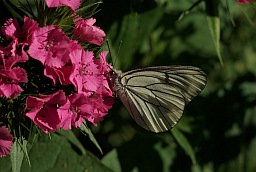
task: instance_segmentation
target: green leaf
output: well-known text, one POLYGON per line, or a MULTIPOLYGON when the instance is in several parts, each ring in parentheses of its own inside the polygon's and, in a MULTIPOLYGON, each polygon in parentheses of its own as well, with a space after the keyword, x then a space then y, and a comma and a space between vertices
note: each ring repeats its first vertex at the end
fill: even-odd
POLYGON ((161 142, 157 142, 154 146, 154 149, 158 151, 160 158, 161 156, 162 162, 163 172, 169 172, 170 170, 171 165, 173 165, 172 163, 176 162, 174 160, 174 159, 176 155, 175 148, 174 144, 168 144, 167 146, 162 144, 161 142))
POLYGON ((8 154, 8 156, 0 158, 0 162, 1 172, 8 172, 12 171, 12 164, 10 163, 11 161, 10 162, 10 157, 8 154))
POLYGON ((65 137, 65 138, 73 144, 78 148, 79 148, 79 150, 83 153, 81 154, 85 154, 85 150, 83 146, 80 141, 79 141, 75 135, 72 130, 64 130, 66 131, 62 130, 59 130, 58 133, 65 137))
POLYGON ((116 172, 120 172, 121 170, 121 166, 118 158, 118 154, 116 150, 117 149, 114 149, 112 150, 102 158, 101 162, 105 165, 110 168, 114 171, 116 172))
POLYGON ((220 49, 220 21, 219 17, 217 17, 207 16, 207 19, 209 27, 213 41, 215 46, 216 52, 220 62, 221 66, 224 66, 220 49))
POLYGON ((22 146, 20 142, 18 139, 15 139, 14 144, 12 146, 11 152, 10 154, 12 167, 12 171, 15 172, 19 172, 21 168, 22 162, 24 158, 25 152, 24 148, 26 148, 27 141, 26 143, 25 139, 22 143, 24 144, 22 146))
POLYGON ((213 42, 215 46, 216 52, 220 62, 221 66, 225 66, 224 65, 221 54, 220 47, 220 21, 218 8, 220 3, 220 0, 205 0, 206 10, 207 15, 207 19, 209 27, 213 41, 213 42))
POLYGON ((102 150, 94 136, 90 129, 88 127, 86 123, 87 122, 83 122, 83 123, 80 128, 82 132, 83 132, 88 135, 90 139, 95 145, 101 153, 102 154, 103 154, 102 150))
POLYGON ((171 131, 171 132, 175 139, 182 148, 191 159, 193 164, 197 164, 196 163, 195 153, 192 147, 186 138, 183 134, 182 131, 181 133, 177 127, 175 129, 174 127, 171 131))
POLYGON ((84 18, 89 18, 91 17, 96 13, 98 12, 96 11, 100 3, 101 5, 102 1, 100 0, 85 0, 87 1, 83 1, 83 3, 80 7, 80 8, 76 10, 76 14, 78 14, 84 18))
MULTIPOLYGON (((145 12, 141 14, 135 13, 136 12, 123 16, 122 23, 116 22, 113 24, 108 32, 108 36, 110 44, 113 49, 111 49, 112 56, 113 60, 118 59, 120 62, 121 66, 118 66, 118 64, 114 64, 118 69, 119 67, 123 70, 127 70, 133 62, 134 55, 139 49, 144 42, 149 39, 149 35, 155 30, 158 24, 162 18, 164 12, 162 8, 155 8, 155 9, 145 12), (112 51, 119 46, 121 51, 118 52, 112 51), (121 47, 120 47, 120 42, 122 42, 121 47)), ((140 59, 136 59, 137 61, 140 59)))
POLYGON ((13 17, 21 21, 22 21, 22 15, 23 15, 21 11, 17 8, 18 7, 14 5, 16 4, 12 4, 14 3, 9 1, 3 0, 3 2, 8 10, 12 13, 13 17))
POLYGON ((65 137, 62 137, 56 134, 51 133, 51 139, 47 134, 42 134, 38 140, 38 142, 35 142, 32 148, 29 153, 29 155, 31 162, 31 168, 26 161, 23 161, 21 172, 51 172, 55 171, 68 172, 82 172, 87 171, 100 172, 104 171, 105 172, 113 172, 108 168, 102 164, 100 160, 92 154, 86 150, 85 154, 81 155, 74 150, 71 145, 65 137))

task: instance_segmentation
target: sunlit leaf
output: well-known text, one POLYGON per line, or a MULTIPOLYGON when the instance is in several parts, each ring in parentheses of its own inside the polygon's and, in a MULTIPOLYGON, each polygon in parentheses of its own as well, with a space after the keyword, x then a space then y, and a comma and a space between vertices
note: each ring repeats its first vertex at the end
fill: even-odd
POLYGON ((192 147, 187 139, 183 134, 183 133, 178 130, 180 129, 174 128, 171 131, 171 132, 173 135, 175 139, 185 152, 191 159, 193 164, 196 164, 196 160, 195 153, 192 147))
POLYGON ((20 172, 21 167, 22 163, 23 160, 26 153, 26 149, 25 150, 22 148, 26 148, 26 147, 27 142, 25 141, 24 140, 21 146, 21 142, 17 139, 15 139, 15 140, 12 147, 10 155, 11 159, 12 169, 13 172, 20 172))
POLYGON ((224 66, 224 65, 221 53, 220 46, 220 18, 218 17, 207 16, 207 19, 208 23, 212 38, 213 38, 213 40, 216 50, 217 55, 219 59, 221 65, 224 66))
POLYGON ((89 129, 86 123, 87 122, 84 122, 80 127, 81 131, 85 133, 85 134, 89 136, 90 139, 95 145, 101 153, 102 154, 103 154, 102 150, 96 139, 90 129, 90 127, 89 129))
POLYGON ((76 136, 73 132, 72 130, 59 130, 58 133, 65 137, 65 138, 73 144, 78 148, 79 148, 79 150, 83 153, 81 154, 85 154, 85 152, 86 152, 83 146, 76 136))
POLYGON ((116 150, 117 149, 113 149, 104 156, 101 161, 102 163, 114 171, 117 172, 121 171, 121 168, 120 163, 118 158, 118 154, 116 150))
POLYGON ((31 159, 31 168, 26 161, 23 162, 21 171, 28 172, 32 172, 37 171, 35 172, 56 171, 69 172, 73 171, 77 172, 88 171, 102 172, 100 171, 113 172, 101 163, 99 159, 90 153, 91 152, 86 151, 86 153, 82 155, 78 153, 73 149, 71 144, 64 138, 52 133, 50 139, 48 135, 44 134, 43 133, 37 143, 36 141, 33 146, 29 153, 30 161, 31 159))

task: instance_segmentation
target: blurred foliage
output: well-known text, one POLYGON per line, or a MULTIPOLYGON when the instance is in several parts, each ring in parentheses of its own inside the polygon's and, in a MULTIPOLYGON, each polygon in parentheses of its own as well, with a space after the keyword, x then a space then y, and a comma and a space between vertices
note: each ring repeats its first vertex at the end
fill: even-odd
POLYGON ((122 171, 222 171, 256 171, 255 163, 256 159, 255 154, 256 95, 255 70, 256 63, 254 26, 251 25, 244 12, 253 20, 255 9, 250 5, 239 5, 235 1, 222 1, 218 3, 217 13, 208 13, 210 1, 201 2, 178 21, 181 14, 192 6, 196 1, 183 0, 179 1, 169 0, 145 0, 115 1, 107 0, 100 6, 101 10, 96 16, 98 24, 106 31, 110 46, 111 55, 115 62, 113 66, 124 71, 143 66, 170 65, 176 64, 197 66, 205 70, 208 76, 208 82, 204 92, 187 106, 180 122, 171 132, 156 134, 148 133, 136 125, 118 100, 108 117, 96 128, 92 128, 104 150, 112 154, 112 163, 119 162, 122 171), (216 19, 220 21, 220 49, 223 59, 224 67, 221 67, 211 35, 207 19, 211 15, 215 14, 216 19))
MULTIPOLYGON (((221 67, 216 51, 215 43, 213 42, 207 19, 210 15, 209 11, 209 0, 202 1, 179 20, 180 15, 192 6, 195 0, 111 0, 106 0, 98 6, 100 10, 96 14, 97 24, 106 32, 115 68, 125 71, 144 66, 169 65, 193 65, 201 68, 208 74, 208 82, 205 90, 186 107, 183 117, 174 129, 169 132, 156 134, 144 130, 135 123, 124 108, 118 99, 109 114, 97 127, 91 125, 90 127, 104 154, 102 154, 89 138, 74 132, 85 148, 86 152, 71 141, 53 134, 51 141, 46 143, 36 142, 30 151, 31 169, 25 161, 21 169, 42 171, 85 171, 85 166, 88 171, 122 171, 126 172, 187 171, 224 172, 228 171, 245 172, 252 172, 256 171, 256 89, 256 45, 255 24, 255 9, 250 4, 244 5, 238 5, 235 0, 231 1, 218 1, 217 14, 215 14, 220 24, 220 49, 223 59, 224 67, 221 67), (39 166, 44 166, 39 170, 39 166)), ((8 157, 0 161, 1 169, 5 166, 5 171, 11 171, 6 161, 8 157)), ((102 49, 107 50, 107 44, 102 49)))

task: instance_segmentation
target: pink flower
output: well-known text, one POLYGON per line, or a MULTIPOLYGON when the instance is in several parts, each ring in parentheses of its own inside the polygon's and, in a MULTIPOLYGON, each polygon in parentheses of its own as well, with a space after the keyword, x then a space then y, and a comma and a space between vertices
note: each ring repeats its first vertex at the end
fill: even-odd
MULTIPOLYGON (((11 67, 16 63, 14 63, 7 59, 7 60, 2 57, 0 60, 0 96, 4 96, 8 98, 14 98, 18 96, 23 90, 18 84, 19 83, 26 83, 28 82, 27 75, 26 71, 22 68, 18 67, 11 67)), ((14 60, 16 59, 11 59, 14 60)))
POLYGON ((17 39, 19 44, 23 44, 28 45, 32 43, 33 37, 34 32, 38 29, 38 25, 37 22, 25 16, 24 19, 24 23, 22 28, 21 29, 16 19, 12 19, 12 18, 6 21, 6 22, 2 28, 2 32, 5 34, 8 39, 13 39, 13 40, 17 39))
POLYGON ((85 51, 82 49, 78 49, 73 51, 70 53, 70 58, 74 66, 74 70, 72 74, 70 76, 70 80, 72 83, 77 89, 78 93, 83 93, 87 95, 89 95, 96 91, 99 87, 102 81, 102 77, 103 76, 99 75, 99 71, 96 64, 95 64, 93 60, 94 56, 93 57, 93 52, 85 51))
POLYGON ((92 18, 90 18, 86 20, 84 20, 78 17, 74 22, 76 27, 73 32, 74 34, 79 40, 87 42, 98 45, 100 46, 103 42, 103 39, 106 35, 103 30, 102 30, 98 27, 97 26, 93 26, 96 21, 96 19, 92 18))
MULTIPOLYGON (((79 119, 75 126, 73 121, 72 125, 76 127, 81 125, 82 119, 86 119, 96 125, 97 122, 101 121, 108 112, 108 110, 113 106, 114 100, 113 93, 109 85, 108 78, 104 76, 110 69, 106 61, 106 56, 108 52, 106 51, 100 53, 100 59, 95 59, 92 52, 86 51, 82 49, 74 49, 71 53, 71 60, 75 68, 73 72, 70 77, 71 82, 76 86, 79 94, 80 98, 73 99, 72 101, 69 99, 71 103, 67 102, 66 106, 61 107, 60 110, 64 108, 67 111, 74 103, 75 99, 77 104, 79 99, 80 104, 75 106, 78 107, 80 106, 85 107, 90 111, 81 110, 78 108, 71 108, 77 110, 80 112, 84 112, 79 114, 81 118, 73 118, 75 119, 79 119)), ((70 117, 67 117, 68 121, 64 124, 69 124, 67 128, 70 129, 70 117)), ((74 112, 71 113, 74 114, 74 112)))
POLYGON ((108 111, 112 106, 114 102, 113 91, 110 85, 111 82, 112 84, 111 77, 108 76, 110 71, 112 70, 112 66, 106 62, 107 51, 102 51, 99 56, 101 58, 97 59, 94 59, 96 64, 97 64, 102 77, 102 83, 101 85, 96 92, 90 99, 92 103, 93 105, 94 103, 94 113, 87 119, 91 122, 95 124, 97 122, 102 120, 104 116, 108 113, 108 111))
POLYGON ((252 2, 254 0, 237 0, 238 3, 241 4, 252 2))
POLYGON ((39 127, 46 133, 56 131, 61 121, 61 117, 58 112, 58 106, 63 105, 66 103, 66 98, 65 93, 61 90, 49 95, 41 95, 37 97, 28 96, 26 100, 26 106, 25 108, 27 111, 25 115, 28 117, 39 127))
POLYGON ((13 142, 13 137, 9 132, 5 126, 1 126, 3 127, 0 127, 0 157, 3 157, 9 154, 10 154, 10 152, 13 142))
POLYGON ((2 31, 6 36, 7 39, 13 39, 18 38, 21 32, 21 30, 19 26, 18 21, 15 19, 10 18, 10 19, 7 20, 4 24, 1 29, 2 29, 2 31))
MULTIPOLYGON (((28 60, 28 56, 24 49, 24 48, 30 44, 34 38, 34 32, 38 29, 38 25, 34 20, 27 18, 29 17, 24 17, 24 23, 22 28, 20 28, 16 19, 8 19, 4 25, 1 29, 3 34, 5 34, 6 38, 12 40, 8 46, 4 47, 0 47, 1 52, 5 57, 6 60, 8 58, 7 62, 8 61, 14 63, 14 64, 20 62, 25 62, 28 60)), ((13 64, 6 62, 10 65, 14 65, 13 64)))
POLYGON ((26 62, 29 58, 27 54, 24 50, 24 46, 22 45, 21 44, 21 49, 17 40, 18 39, 15 39, 6 47, 0 47, 0 55, 4 60, 5 67, 9 69, 10 68, 17 63, 22 63, 26 62))
POLYGON ((81 126, 82 122, 84 121, 85 117, 90 115, 92 113, 93 109, 92 105, 88 102, 88 97, 87 97, 83 94, 74 94, 69 96, 67 101, 65 105, 64 105, 58 109, 58 112, 62 118, 61 117, 61 122, 59 126, 61 128, 65 130, 67 130, 71 129, 71 125, 75 127, 77 127, 81 126))
POLYGON ((66 61, 67 63, 69 59, 69 49, 71 42, 69 38, 63 33, 59 27, 55 26, 47 26, 37 30, 35 34, 35 38, 29 48, 28 52, 30 56, 46 65, 51 67, 55 67, 59 68, 65 65, 66 61))
POLYGON ((114 98, 112 95, 111 89, 110 92, 106 92, 105 93, 106 89, 103 84, 97 91, 96 93, 92 95, 89 99, 90 103, 93 107, 93 111, 90 115, 86 117, 86 119, 95 125, 96 125, 97 122, 102 121, 104 117, 108 112, 108 111, 112 106, 114 102, 114 98), (108 95, 108 93, 111 93, 111 95, 108 95), (109 96, 106 96, 107 95, 109 96))
POLYGON ((34 35, 35 31, 39 29, 38 23, 35 21, 25 16, 24 19, 24 24, 22 28, 22 33, 20 33, 21 37, 20 38, 20 42, 26 44, 26 45, 30 45, 32 42, 34 38, 34 35))
POLYGON ((104 51, 99 54, 100 59, 95 58, 95 63, 97 64, 100 71, 103 77, 102 88, 102 96, 106 105, 107 103, 110 109, 113 103, 114 98, 113 97, 113 89, 110 87, 112 87, 110 83, 112 83, 111 79, 113 78, 109 77, 109 73, 113 70, 111 65, 106 62, 106 57, 108 53, 108 51, 104 51))
POLYGON ((46 0, 46 3, 48 7, 55 7, 64 6, 68 6, 73 10, 74 10, 78 9, 81 3, 80 0, 46 0))

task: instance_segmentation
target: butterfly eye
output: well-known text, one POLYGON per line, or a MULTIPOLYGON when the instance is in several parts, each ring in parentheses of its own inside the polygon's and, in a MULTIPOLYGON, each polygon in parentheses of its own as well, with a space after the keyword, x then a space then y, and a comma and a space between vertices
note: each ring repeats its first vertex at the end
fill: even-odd
POLYGON ((114 73, 114 71, 112 69, 109 73, 109 76, 112 77, 113 77, 114 73))

